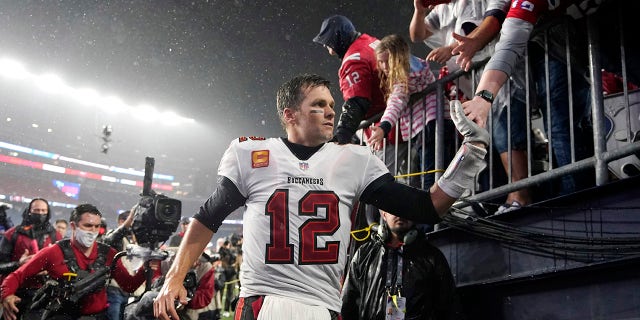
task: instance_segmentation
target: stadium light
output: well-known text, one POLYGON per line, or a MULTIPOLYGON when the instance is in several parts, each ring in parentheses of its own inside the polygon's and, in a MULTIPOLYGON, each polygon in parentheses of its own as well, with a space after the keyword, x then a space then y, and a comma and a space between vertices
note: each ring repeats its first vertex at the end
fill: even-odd
POLYGON ((112 95, 105 97, 96 90, 89 88, 74 88, 66 84, 64 80, 58 75, 51 73, 47 73, 40 75, 31 74, 23 64, 16 60, 4 57, 0 59, 0 76, 12 80, 21 80, 35 84, 36 87, 47 93, 63 95, 78 101, 81 105, 88 106, 95 106, 108 113, 115 114, 121 112, 127 112, 140 119, 146 122, 150 122, 160 119, 162 123, 170 125, 195 123, 195 119, 181 116, 172 111, 160 112, 156 107, 149 105, 142 105, 138 107, 132 107, 128 105, 119 98, 112 95), (166 121, 165 117, 172 118, 166 121))
POLYGON ((8 79, 22 79, 26 78, 30 75, 25 68, 20 62, 7 58, 0 58, 0 74, 4 77, 8 79))
POLYGON ((41 90, 48 93, 57 94, 65 94, 71 90, 69 86, 65 84, 64 80, 58 76, 54 74, 49 73, 38 76, 34 77, 37 85, 41 90))

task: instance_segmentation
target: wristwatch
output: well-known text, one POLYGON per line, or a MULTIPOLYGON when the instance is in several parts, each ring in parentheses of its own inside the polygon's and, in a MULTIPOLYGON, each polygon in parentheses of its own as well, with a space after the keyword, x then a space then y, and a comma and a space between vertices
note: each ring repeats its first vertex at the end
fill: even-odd
POLYGON ((477 96, 478 96, 490 103, 493 103, 494 99, 495 98, 493 93, 492 93, 487 90, 481 90, 474 95, 477 96))

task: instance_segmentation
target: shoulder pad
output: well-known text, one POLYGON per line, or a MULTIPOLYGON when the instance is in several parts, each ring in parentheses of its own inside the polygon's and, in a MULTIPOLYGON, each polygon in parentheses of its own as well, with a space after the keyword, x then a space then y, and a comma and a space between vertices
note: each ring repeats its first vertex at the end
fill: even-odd
POLYGON ((250 140, 266 140, 266 138, 265 137, 257 136, 241 136, 243 137, 239 137, 238 140, 240 142, 242 142, 250 140))

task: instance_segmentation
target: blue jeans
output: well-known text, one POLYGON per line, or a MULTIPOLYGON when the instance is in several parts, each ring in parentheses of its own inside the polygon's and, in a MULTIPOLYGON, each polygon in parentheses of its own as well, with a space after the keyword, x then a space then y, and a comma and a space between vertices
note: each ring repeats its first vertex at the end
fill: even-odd
POLYGON ((124 309, 128 301, 129 295, 130 294, 126 294, 119 288, 111 286, 107 286, 107 298, 108 304, 107 315, 107 319, 112 320, 118 320, 123 319, 124 313, 124 309))
POLYGON ((514 88, 516 87, 512 85, 512 92, 510 102, 510 108, 499 106, 501 109, 497 115, 493 119, 493 143, 495 150, 499 153, 503 153, 512 150, 526 150, 527 146, 526 141, 527 136, 526 119, 526 104, 524 101, 524 94, 523 90, 514 88), (511 148, 509 148, 508 133, 508 116, 510 110, 510 124, 511 148))
MULTIPOLYGON (((541 110, 545 118, 544 125, 548 136, 551 140, 552 152, 557 168, 571 163, 570 116, 568 90, 567 68, 565 63, 549 55, 549 86, 554 89, 550 91, 551 115, 547 114, 546 98, 545 67, 544 54, 534 54, 530 51, 533 73, 537 89, 537 96, 540 101, 541 110), (547 118, 551 120, 551 128, 549 131, 547 118)), ((574 114, 574 133, 576 149, 576 160, 585 159, 589 154, 589 145, 593 143, 589 137, 581 134, 581 130, 588 126, 590 113, 590 92, 587 82, 579 75, 572 75, 572 87, 574 114)), ((567 194, 576 191, 580 186, 575 175, 566 175, 562 177, 560 194, 567 194)))

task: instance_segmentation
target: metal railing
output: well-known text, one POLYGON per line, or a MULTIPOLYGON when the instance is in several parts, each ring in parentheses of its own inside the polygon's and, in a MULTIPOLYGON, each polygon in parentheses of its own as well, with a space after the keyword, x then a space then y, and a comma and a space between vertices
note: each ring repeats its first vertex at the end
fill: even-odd
MULTIPOLYGON (((555 151, 552 144, 556 138, 551 132, 554 105, 551 99, 551 94, 556 88, 547 89, 544 97, 537 97, 546 101, 546 144, 548 164, 547 169, 540 172, 532 171, 535 146, 532 140, 532 127, 543 125, 538 121, 537 125, 530 114, 535 107, 532 102, 537 94, 531 87, 534 80, 531 74, 529 57, 525 57, 526 101, 526 117, 528 168, 526 178, 515 182, 511 177, 512 168, 511 145, 511 124, 508 119, 508 167, 504 168, 507 176, 507 184, 494 187, 493 153, 489 152, 486 159, 488 163, 488 183, 482 189, 474 190, 465 202, 457 203, 458 208, 467 206, 469 202, 481 202, 497 199, 510 193, 525 188, 530 188, 569 175, 591 169, 594 175, 594 186, 600 186, 607 183, 611 176, 617 176, 610 172, 608 164, 612 161, 628 157, 635 157, 629 162, 640 171, 640 161, 636 161, 640 150, 640 119, 631 116, 636 114, 640 115, 640 111, 631 107, 640 108, 640 97, 637 104, 630 105, 631 94, 628 89, 627 58, 640 59, 640 57, 628 57, 626 53, 621 5, 619 11, 619 36, 621 76, 623 81, 621 96, 623 103, 624 120, 614 124, 613 113, 620 118, 619 110, 605 109, 605 99, 603 93, 600 39, 596 23, 597 14, 585 17, 588 59, 584 69, 588 69, 588 79, 590 95, 590 119, 593 132, 593 153, 590 157, 579 159, 576 154, 575 124, 578 111, 572 93, 576 83, 574 57, 571 46, 573 40, 569 32, 570 28, 564 28, 564 48, 567 77, 566 81, 568 98, 570 146, 570 163, 559 167, 554 167, 553 162, 555 151), (617 144, 607 147, 607 141, 614 138, 618 139, 617 144), (605 122, 611 127, 607 133, 605 122), (612 131, 616 131, 616 137, 611 136, 612 131)), ((443 145, 452 141, 444 141, 444 122, 445 84, 471 74, 472 84, 476 83, 482 73, 476 71, 484 66, 486 60, 474 64, 471 72, 467 73, 461 70, 455 71, 431 84, 423 91, 412 95, 409 103, 410 107, 428 94, 435 93, 437 98, 435 162, 436 169, 445 169, 447 165, 443 158, 443 145)), ((549 29, 541 30, 544 54, 545 87, 550 88, 550 56, 549 29)), ((423 168, 411 168, 411 161, 407 161, 406 168, 398 168, 398 158, 396 153, 395 161, 396 165, 392 173, 403 173, 421 172, 423 168)), ((371 119, 364 120, 360 127, 364 128, 379 120, 381 114, 371 119)), ((566 20, 562 23, 569 24, 575 22, 566 20)), ((465 93, 470 97, 475 90, 473 85, 473 92, 465 93)), ((436 172, 436 181, 442 173, 436 172)), ((640 91, 636 91, 632 94, 640 96, 640 91)), ((511 91, 507 83, 507 89, 511 97, 511 91)), ((626 178, 618 173, 618 179, 626 178)), ((508 101, 505 107, 511 108, 508 101)), ((423 143, 425 130, 422 130, 423 143)), ((412 142, 408 142, 410 151, 412 142)), ((494 148, 492 140, 490 148, 494 148)), ((422 185, 422 189, 430 187, 422 185)), ((487 123, 492 123, 491 117, 487 123)))

